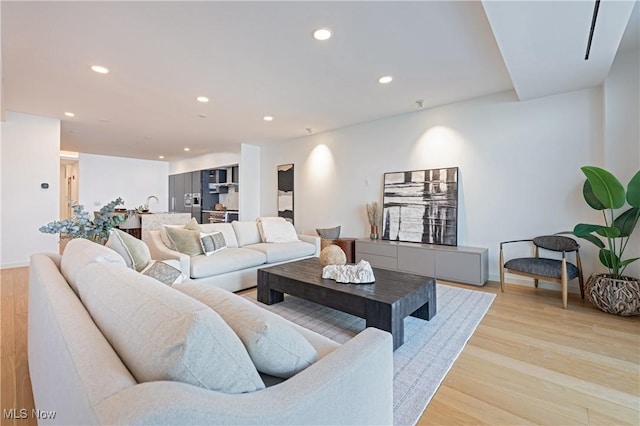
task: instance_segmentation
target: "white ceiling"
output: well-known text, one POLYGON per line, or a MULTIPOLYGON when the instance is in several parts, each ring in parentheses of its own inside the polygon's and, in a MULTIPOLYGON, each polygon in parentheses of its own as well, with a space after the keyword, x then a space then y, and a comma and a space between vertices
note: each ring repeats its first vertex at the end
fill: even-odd
MULTIPOLYGON (((216 151, 238 151, 238 144, 303 137, 309 127, 315 133, 414 111, 419 99, 427 108, 515 88, 522 99, 600 84, 609 70, 634 3, 602 1, 588 78, 557 79, 555 75, 584 75, 584 50, 591 21, 592 2, 486 2, 472 1, 374 2, 58 2, 22 2, 0 1, 2 25, 3 109, 62 119, 61 149, 72 151, 153 159, 163 154, 168 161, 216 151), (330 27, 335 35, 325 43, 312 39, 311 32, 320 27, 330 27), (98 75, 88 68, 95 63, 110 67, 109 75, 98 75), (555 31, 546 31, 544 25, 526 25, 528 16, 536 22, 552 23, 555 31), (388 86, 377 83, 377 78, 388 73, 395 78, 388 86), (194 101, 199 94, 212 99, 207 105, 194 101), (624 11, 608 12, 614 3, 623 3, 624 11), (271 123, 261 119, 267 114, 276 117, 271 123), (75 112, 75 118, 64 117, 65 110, 75 112), (528 68, 532 54, 537 68, 528 68), (540 39, 540 43, 526 43, 530 39, 540 39), (567 55, 577 57, 560 63, 567 55)), ((627 48, 638 48, 638 15, 637 6, 622 44, 627 48)))

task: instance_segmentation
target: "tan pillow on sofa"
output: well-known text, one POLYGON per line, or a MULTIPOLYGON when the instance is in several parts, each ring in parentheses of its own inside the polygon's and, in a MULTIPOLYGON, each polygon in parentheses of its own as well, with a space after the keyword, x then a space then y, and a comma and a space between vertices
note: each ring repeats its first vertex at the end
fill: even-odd
POLYGON ((118 229, 112 229, 109 234, 109 238, 105 245, 115 251, 123 257, 128 267, 132 268, 139 272, 149 265, 151 259, 151 255, 148 246, 141 240, 129 234, 118 229))
POLYGON ((166 233, 172 244, 178 252, 192 256, 203 254, 202 247, 200 241, 200 230, 190 230, 182 228, 165 227, 166 233))
POLYGON ((165 380, 182 382, 212 390, 233 394, 256 391, 265 388, 261 379, 239 338, 216 312, 199 302, 153 279, 120 265, 98 263, 88 265, 78 275, 78 286, 82 302, 97 325, 139 383, 165 380))
POLYGON ((288 378, 307 368, 317 360, 317 352, 304 336, 296 330, 282 318, 227 290, 190 283, 176 286, 176 288, 214 309, 226 322, 238 336, 246 348, 257 370, 275 377, 288 378))

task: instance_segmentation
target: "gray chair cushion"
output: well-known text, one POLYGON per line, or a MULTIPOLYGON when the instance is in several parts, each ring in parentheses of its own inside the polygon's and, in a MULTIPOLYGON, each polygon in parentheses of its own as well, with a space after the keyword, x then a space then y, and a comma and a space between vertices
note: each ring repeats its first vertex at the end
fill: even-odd
POLYGON ((580 247, 578 243, 574 240, 572 238, 554 235, 549 236, 543 236, 537 237, 533 239, 533 243, 537 246, 544 249, 555 251, 564 251, 569 252, 576 251, 580 247))
MULTIPOLYGON (((562 263, 560 260, 544 258, 516 258, 505 263, 504 267, 510 270, 559 279, 561 278, 562 263)), ((578 275, 578 270, 576 266, 569 262, 567 262, 567 274, 568 280, 575 279, 578 275)))

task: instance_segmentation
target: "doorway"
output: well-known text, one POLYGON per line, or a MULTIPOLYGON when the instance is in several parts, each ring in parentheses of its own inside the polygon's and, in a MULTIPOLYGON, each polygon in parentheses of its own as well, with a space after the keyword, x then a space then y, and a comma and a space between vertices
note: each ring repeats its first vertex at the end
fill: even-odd
POLYGON ((71 217, 73 212, 71 207, 78 202, 78 159, 68 159, 61 157, 60 162, 60 219, 63 220, 71 217))

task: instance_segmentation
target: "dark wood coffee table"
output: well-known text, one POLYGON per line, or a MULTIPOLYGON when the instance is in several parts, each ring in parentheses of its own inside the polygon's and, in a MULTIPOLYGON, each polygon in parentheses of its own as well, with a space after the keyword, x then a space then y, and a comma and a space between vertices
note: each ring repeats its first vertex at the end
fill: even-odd
POLYGON ((436 314, 436 298, 435 279, 428 277, 395 271, 373 268, 376 281, 371 284, 341 284, 329 279, 322 279, 322 268, 317 257, 264 268, 258 269, 257 300, 268 305, 283 301, 285 293, 366 319, 366 327, 374 327, 390 332, 393 337, 393 346, 394 350, 404 343, 404 319, 408 316, 429 320, 436 314))

